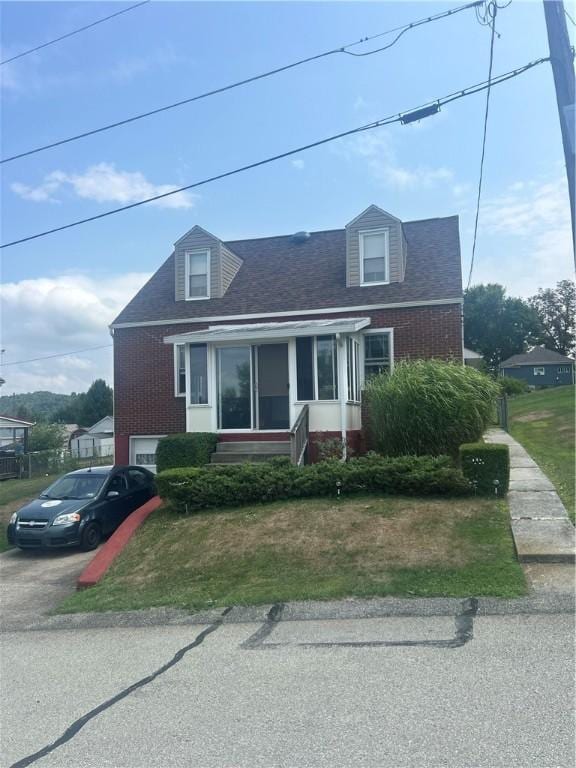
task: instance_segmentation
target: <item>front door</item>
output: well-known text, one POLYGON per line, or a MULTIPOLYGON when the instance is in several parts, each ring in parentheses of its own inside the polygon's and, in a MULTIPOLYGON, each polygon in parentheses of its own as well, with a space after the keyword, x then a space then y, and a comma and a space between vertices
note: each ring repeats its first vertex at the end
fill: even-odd
POLYGON ((256 379, 255 398, 257 422, 255 428, 261 430, 284 430, 289 429, 289 384, 288 361, 288 343, 279 343, 277 344, 263 344, 255 347, 255 369, 257 373, 256 379))
POLYGON ((222 347, 217 350, 218 376, 218 428, 224 430, 248 430, 252 428, 252 379, 251 346, 239 346, 237 347, 222 347))

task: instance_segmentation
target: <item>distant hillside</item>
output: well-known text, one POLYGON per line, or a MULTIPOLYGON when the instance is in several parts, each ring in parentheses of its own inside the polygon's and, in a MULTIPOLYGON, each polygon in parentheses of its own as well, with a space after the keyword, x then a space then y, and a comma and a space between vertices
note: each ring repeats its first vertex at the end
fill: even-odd
POLYGON ((17 418, 47 421, 52 421, 57 412, 70 406, 76 397, 75 393, 71 395, 60 394, 44 391, 0 396, 0 414, 17 418))

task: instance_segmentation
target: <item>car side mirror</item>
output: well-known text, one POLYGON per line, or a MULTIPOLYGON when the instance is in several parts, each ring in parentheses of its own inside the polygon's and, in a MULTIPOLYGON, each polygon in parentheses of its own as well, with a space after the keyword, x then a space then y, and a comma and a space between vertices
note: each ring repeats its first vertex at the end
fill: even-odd
POLYGON ((110 490, 112 491, 108 491, 106 495, 108 499, 109 498, 114 498, 119 496, 120 495, 118 491, 110 490))

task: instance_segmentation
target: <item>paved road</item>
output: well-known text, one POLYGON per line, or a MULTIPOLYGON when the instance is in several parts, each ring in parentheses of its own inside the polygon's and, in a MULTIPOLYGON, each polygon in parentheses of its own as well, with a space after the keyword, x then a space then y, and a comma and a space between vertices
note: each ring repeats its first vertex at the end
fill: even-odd
POLYGON ((50 611, 68 594, 74 591, 77 578, 95 553, 76 550, 40 551, 23 551, 16 548, 0 554, 0 629, 22 629, 50 611))
POLYGON ((569 614, 481 616, 433 616, 242 623, 228 623, 232 614, 223 621, 204 626, 151 626, 12 632, 2 634, 2 766, 38 765, 44 768, 169 768, 173 766, 208 768, 473 768, 573 768, 573 619, 569 614))

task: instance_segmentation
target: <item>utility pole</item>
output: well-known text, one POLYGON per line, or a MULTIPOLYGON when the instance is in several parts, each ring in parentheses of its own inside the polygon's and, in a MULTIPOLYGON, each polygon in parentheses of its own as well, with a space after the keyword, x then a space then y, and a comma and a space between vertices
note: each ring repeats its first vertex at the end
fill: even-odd
POLYGON ((569 40, 566 21, 566 17, 562 0, 543 0, 551 63, 554 79, 564 153, 570 200, 573 247, 576 262, 575 215, 575 148, 575 88, 574 55, 569 40))

